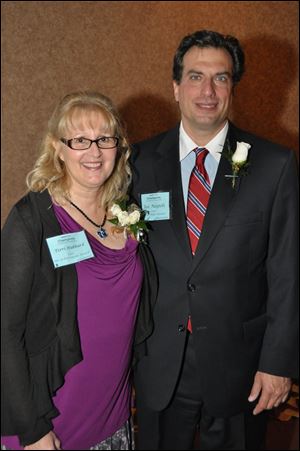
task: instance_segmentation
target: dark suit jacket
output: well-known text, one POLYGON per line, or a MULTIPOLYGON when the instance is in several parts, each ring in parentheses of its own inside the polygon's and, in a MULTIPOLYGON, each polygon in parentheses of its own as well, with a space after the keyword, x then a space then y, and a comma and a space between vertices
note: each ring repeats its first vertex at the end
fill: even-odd
MULTIPOLYGON (((41 193, 30 193, 21 199, 10 212, 2 233, 2 253, 1 344, 2 353, 1 378, 1 435, 18 435, 23 445, 35 442, 52 429, 51 419, 59 414, 52 402, 52 397, 57 389, 63 385, 65 373, 82 359, 80 339, 77 321, 77 274, 74 264, 54 269, 46 241, 46 238, 62 234, 61 228, 51 207, 52 203, 48 191, 41 193)), ((134 342, 141 343, 152 331, 153 325, 151 311, 156 298, 157 284, 155 267, 151 253, 146 245, 139 245, 139 253, 144 269, 144 277, 134 342)))
POLYGON ((250 143, 248 174, 239 178, 234 190, 225 175, 232 174, 231 163, 222 155, 210 199, 199 244, 194 259, 191 254, 186 225, 179 158, 179 127, 134 146, 132 161, 134 172, 133 195, 138 199, 140 193, 150 193, 170 190, 172 199, 172 220, 152 221, 149 243, 158 267, 159 279, 159 295, 154 311, 154 332, 147 341, 147 354, 137 365, 135 376, 137 394, 151 409, 160 410, 166 407, 171 398, 178 376, 183 355, 188 314, 192 316, 193 338, 199 370, 199 381, 207 411, 216 416, 229 416, 242 411, 249 404, 247 400, 256 370, 283 376, 296 376, 298 372, 297 355, 298 305, 297 282, 298 226, 297 222, 298 188, 295 159, 292 151, 235 128, 231 123, 228 137, 231 148, 235 150, 237 140, 250 143))

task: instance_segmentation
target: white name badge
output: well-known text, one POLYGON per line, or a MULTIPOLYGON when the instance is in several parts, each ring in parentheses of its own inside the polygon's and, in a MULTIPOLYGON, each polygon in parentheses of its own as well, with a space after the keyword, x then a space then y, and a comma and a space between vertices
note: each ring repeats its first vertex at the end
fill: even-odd
POLYGON ((146 221, 168 220, 171 218, 170 207, 170 192, 158 192, 154 193, 147 193, 141 194, 141 206, 143 210, 147 212, 145 218, 146 221))
POLYGON ((93 253, 84 231, 60 235, 46 239, 54 266, 56 268, 67 265, 71 264, 94 257, 93 253))

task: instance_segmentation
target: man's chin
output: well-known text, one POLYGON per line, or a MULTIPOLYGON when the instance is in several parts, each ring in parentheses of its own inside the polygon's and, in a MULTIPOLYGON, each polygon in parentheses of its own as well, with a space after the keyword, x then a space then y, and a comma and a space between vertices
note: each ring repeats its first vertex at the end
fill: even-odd
POLYGON ((213 132, 219 130, 225 125, 226 121, 227 120, 222 121, 214 120, 216 119, 205 117, 207 118, 202 118, 195 121, 195 126, 196 126, 198 130, 202 130, 208 132, 213 132))

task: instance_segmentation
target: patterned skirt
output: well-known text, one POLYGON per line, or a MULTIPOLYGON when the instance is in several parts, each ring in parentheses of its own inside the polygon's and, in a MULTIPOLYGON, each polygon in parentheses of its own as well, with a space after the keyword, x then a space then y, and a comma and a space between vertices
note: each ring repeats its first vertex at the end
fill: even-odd
POLYGON ((123 426, 110 437, 106 439, 98 444, 90 448, 90 450, 135 450, 134 437, 134 433, 133 426, 132 422, 128 420, 123 426))

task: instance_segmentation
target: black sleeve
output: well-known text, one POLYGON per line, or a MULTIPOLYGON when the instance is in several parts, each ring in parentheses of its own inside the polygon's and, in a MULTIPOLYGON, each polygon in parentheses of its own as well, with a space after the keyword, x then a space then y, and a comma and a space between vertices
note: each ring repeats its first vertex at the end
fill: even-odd
POLYGON ((299 267, 299 189, 297 169, 294 152, 290 151, 289 156, 281 174, 274 199, 269 231, 269 249, 266 263, 268 282, 268 289, 267 309, 268 323, 264 337, 259 366, 260 371, 281 376, 296 378, 299 376, 299 267))
POLYGON ((2 273, 1 320, 1 357, 2 361, 1 370, 2 375, 1 388, 2 397, 1 406, 1 431, 2 435, 19 435, 22 445, 33 443, 49 432, 52 428, 52 424, 48 420, 38 417, 37 411, 33 398, 33 386, 31 378, 25 337, 27 313, 30 301, 32 285, 34 278, 35 259, 33 245, 30 241, 30 234, 17 208, 15 206, 11 212, 2 231, 2 273))
POLYGON ((140 299, 140 303, 137 318, 134 340, 134 365, 137 361, 143 352, 145 341, 152 333, 154 325, 153 322, 153 310, 157 299, 158 281, 157 271, 154 259, 151 251, 148 245, 144 243, 139 243, 139 253, 143 266, 144 272, 144 276, 140 299))

